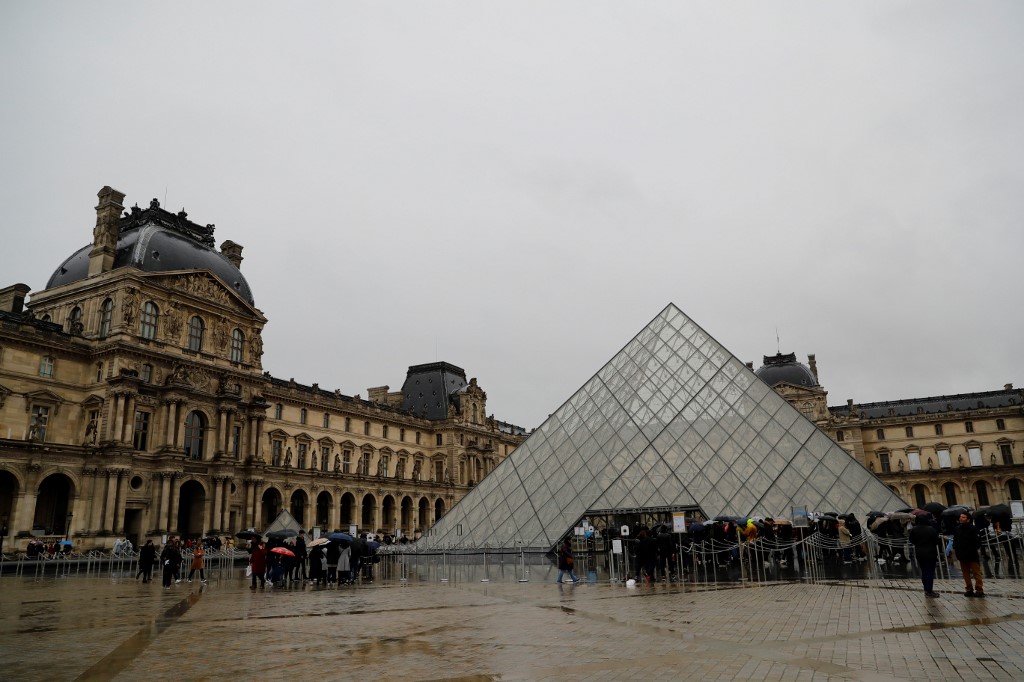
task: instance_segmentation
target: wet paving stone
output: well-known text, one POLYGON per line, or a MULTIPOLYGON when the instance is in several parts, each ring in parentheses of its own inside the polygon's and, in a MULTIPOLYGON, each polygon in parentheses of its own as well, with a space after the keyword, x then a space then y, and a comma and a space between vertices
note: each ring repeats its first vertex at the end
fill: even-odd
POLYGON ((764 680, 885 679, 1024 679, 1024 597, 1019 580, 987 582, 988 599, 963 598, 959 580, 939 581, 940 599, 924 599, 915 580, 705 585, 654 584, 631 588, 607 582, 557 585, 536 571, 528 581, 385 581, 337 589, 301 585, 251 591, 239 572, 225 571, 206 585, 181 583, 167 589, 121 577, 0 578, 0 677, 6 680, 268 679, 449 680, 605 680, 760 679, 764 680))

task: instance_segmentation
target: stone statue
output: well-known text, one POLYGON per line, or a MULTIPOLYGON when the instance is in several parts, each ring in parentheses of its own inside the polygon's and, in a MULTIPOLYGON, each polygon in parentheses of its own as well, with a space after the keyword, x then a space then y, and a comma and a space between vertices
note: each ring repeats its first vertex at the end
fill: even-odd
POLYGON ((417 460, 414 464, 413 468, 412 477, 413 481, 419 481, 421 474, 421 462, 417 460))
POLYGON ((35 416, 33 416, 29 426, 27 440, 32 441, 37 440, 38 436, 38 428, 37 421, 35 416))
POLYGON ((85 440, 84 444, 89 445, 95 445, 96 443, 98 426, 96 418, 91 418, 88 422, 85 433, 85 440))
POLYGON ((252 356, 254 360, 259 360, 263 353, 263 344, 259 330, 254 330, 253 334, 250 341, 250 348, 252 356))
POLYGON ((334 472, 338 474, 341 470, 341 459, 339 454, 335 454, 334 465, 334 472))
POLYGON ((122 322, 125 327, 130 327, 134 324, 136 304, 134 288, 130 288, 126 291, 122 306, 122 322))
POLYGON ((292 450, 290 447, 287 449, 284 466, 286 467, 290 467, 292 463, 292 450))
POLYGON ((168 340, 176 341, 180 338, 180 334, 183 323, 180 316, 172 301, 168 306, 164 313, 164 322, 165 338, 168 340))

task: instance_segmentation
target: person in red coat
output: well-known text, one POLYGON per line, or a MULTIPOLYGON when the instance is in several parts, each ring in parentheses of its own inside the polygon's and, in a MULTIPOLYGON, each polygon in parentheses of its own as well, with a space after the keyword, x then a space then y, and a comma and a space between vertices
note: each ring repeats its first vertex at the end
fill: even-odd
POLYGON ((257 576, 260 582, 260 587, 265 587, 265 578, 267 555, 265 543, 260 539, 250 553, 251 581, 250 589, 256 589, 257 576))

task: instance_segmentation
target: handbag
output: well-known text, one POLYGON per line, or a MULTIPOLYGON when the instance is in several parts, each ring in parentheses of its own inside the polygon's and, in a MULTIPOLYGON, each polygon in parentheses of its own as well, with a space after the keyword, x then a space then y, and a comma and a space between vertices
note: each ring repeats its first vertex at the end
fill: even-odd
POLYGON ((245 575, 247 577, 251 577, 252 575, 252 568, 251 564, 246 566, 245 575))

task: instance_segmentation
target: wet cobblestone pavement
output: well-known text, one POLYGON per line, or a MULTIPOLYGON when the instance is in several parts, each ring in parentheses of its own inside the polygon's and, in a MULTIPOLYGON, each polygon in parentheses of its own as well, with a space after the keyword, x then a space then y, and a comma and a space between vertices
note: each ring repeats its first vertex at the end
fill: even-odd
POLYGON ((708 586, 663 584, 630 588, 608 582, 555 585, 553 575, 535 571, 530 582, 384 582, 337 589, 302 586, 251 591, 238 569, 213 577, 209 585, 182 582, 169 589, 124 578, 74 576, 57 579, 0 578, 0 676, 6 680, 254 679, 465 680, 874 679, 1024 679, 1024 597, 1019 580, 986 581, 987 599, 967 599, 958 580, 938 581, 942 599, 924 599, 918 582, 906 580, 708 586))

